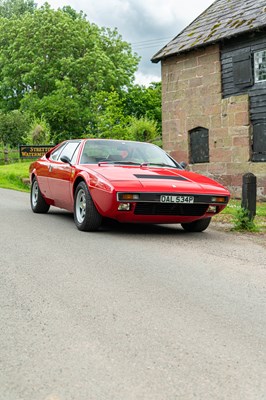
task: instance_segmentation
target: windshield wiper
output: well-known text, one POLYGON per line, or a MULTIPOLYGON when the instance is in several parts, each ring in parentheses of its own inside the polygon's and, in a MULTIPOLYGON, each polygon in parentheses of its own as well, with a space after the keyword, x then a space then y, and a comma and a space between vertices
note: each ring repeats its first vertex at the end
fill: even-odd
POLYGON ((127 161, 123 161, 123 160, 121 161, 114 161, 114 164, 121 164, 136 165, 140 165, 140 162, 127 161))
POLYGON ((108 161, 100 161, 99 160, 98 165, 101 164, 113 164, 120 165, 118 164, 127 165, 140 165, 140 163, 139 162, 125 161, 115 161, 109 160, 111 161, 106 160, 108 161))
POLYGON ((141 164, 141 167, 146 166, 152 166, 165 167, 176 168, 178 167, 174 165, 170 165, 165 163, 155 163, 149 162, 145 162, 141 164))
POLYGON ((178 168, 178 166, 164 163, 158 163, 146 162, 140 163, 142 162, 125 161, 121 160, 122 161, 108 160, 104 161, 100 161, 99 160, 98 165, 102 164, 106 164, 123 165, 137 165, 141 167, 149 166, 162 167, 174 168, 178 168))

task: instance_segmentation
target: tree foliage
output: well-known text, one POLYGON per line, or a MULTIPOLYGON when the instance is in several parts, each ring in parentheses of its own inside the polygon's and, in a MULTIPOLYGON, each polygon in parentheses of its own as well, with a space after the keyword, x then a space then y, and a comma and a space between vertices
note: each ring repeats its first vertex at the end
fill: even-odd
POLYGON ((0 107, 6 110, 19 109, 22 103, 31 112, 40 116, 48 111, 47 119, 54 133, 64 135, 66 131, 65 120, 69 118, 66 111, 66 106, 71 114, 68 129, 78 125, 80 135, 80 110, 88 114, 92 97, 99 91, 108 91, 112 88, 119 92, 124 87, 132 84, 138 61, 138 57, 132 53, 130 45, 122 39, 116 30, 105 29, 89 23, 81 13, 72 12, 69 7, 55 11, 47 3, 41 8, 32 13, 25 13, 19 18, 2 18, 0 26, 0 77, 1 85, 0 92, 1 102, 0 107), (59 120, 55 122, 54 115, 59 115, 59 120), (67 99, 63 100, 67 90, 67 99))
POLYGON ((157 122, 146 117, 137 118, 135 117, 131 117, 130 122, 127 128, 128 135, 131 140, 143 141, 155 143, 160 146, 161 144, 161 139, 159 131, 157 122))
POLYGON ((28 116, 24 114, 17 110, 6 113, 0 111, 0 140, 5 147, 8 143, 12 147, 16 147, 20 143, 24 143, 25 138, 28 130, 29 121, 28 116))
POLYGON ((92 113, 92 117, 89 124, 87 128, 87 134, 97 137, 107 138, 126 139, 125 134, 125 128, 129 122, 129 118, 124 111, 124 103, 122 98, 117 91, 113 90, 109 92, 104 91, 98 92, 92 101, 92 105, 91 109, 92 113))
POLYGON ((138 119, 144 117, 157 122, 159 130, 161 129, 161 82, 155 82, 157 83, 152 83, 146 88, 145 86, 137 85, 130 87, 125 96, 125 107, 127 114, 135 117, 138 119))
POLYGON ((26 138, 26 142, 27 144, 40 145, 49 144, 51 143, 50 138, 50 127, 49 125, 44 118, 38 119, 40 118, 34 118, 34 119, 29 127, 28 133, 26 138))
POLYGON ((0 109, 6 115, 15 110, 19 110, 30 117, 32 122, 36 120, 45 120, 51 131, 51 140, 55 143, 64 139, 84 136, 121 137, 123 131, 127 135, 126 127, 130 125, 132 117, 149 119, 157 122, 160 132, 161 126, 161 84, 152 84, 147 88, 134 84, 134 75, 137 69, 139 58, 132 50, 130 44, 124 41, 116 29, 102 28, 89 22, 83 12, 77 12, 69 6, 54 11, 47 3, 38 9, 32 0, 0 0, 0 109))
POLYGON ((161 121, 160 104, 161 98, 160 85, 153 84, 148 88, 137 85, 133 87, 121 94, 113 90, 109 92, 100 92, 93 98, 91 107, 92 115, 89 126, 87 128, 87 134, 98 137, 135 140, 144 141, 155 141, 161 145, 161 121))
POLYGON ((36 10, 36 5, 33 0, 0 0, 0 15, 1 17, 10 18, 19 17, 27 12, 32 13, 36 10))

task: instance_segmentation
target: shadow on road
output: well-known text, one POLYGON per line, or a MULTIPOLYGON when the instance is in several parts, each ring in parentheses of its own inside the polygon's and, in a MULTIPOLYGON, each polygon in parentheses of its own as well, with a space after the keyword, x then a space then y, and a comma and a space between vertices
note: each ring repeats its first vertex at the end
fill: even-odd
MULTIPOLYGON (((101 227, 98 231, 94 232, 90 232, 90 234, 94 234, 109 233, 120 235, 120 234, 139 235, 143 234, 153 236, 163 235, 164 236, 177 236, 175 235, 192 237, 193 236, 201 237, 208 235, 209 237, 208 231, 210 232, 209 227, 206 231, 198 233, 192 233, 184 231, 180 224, 166 224, 162 225, 158 224, 150 224, 120 223, 113 220, 105 219, 101 227)), ((53 208, 51 208, 47 216, 59 220, 66 222, 72 225, 73 229, 76 229, 73 218, 73 214, 64 210, 53 208)))

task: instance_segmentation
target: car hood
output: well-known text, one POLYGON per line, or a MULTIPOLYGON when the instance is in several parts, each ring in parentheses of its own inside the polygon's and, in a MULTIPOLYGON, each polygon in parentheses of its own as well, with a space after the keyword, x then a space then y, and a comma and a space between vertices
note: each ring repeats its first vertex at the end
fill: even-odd
POLYGON ((116 165, 116 166, 105 165, 103 166, 98 166, 94 169, 113 185, 116 190, 125 190, 125 186, 129 190, 162 191, 172 191, 174 192, 179 191, 183 193, 204 193, 229 195, 229 193, 223 186, 211 179, 202 175, 192 172, 179 169, 169 168, 163 168, 143 166, 144 167, 120 166, 116 165))

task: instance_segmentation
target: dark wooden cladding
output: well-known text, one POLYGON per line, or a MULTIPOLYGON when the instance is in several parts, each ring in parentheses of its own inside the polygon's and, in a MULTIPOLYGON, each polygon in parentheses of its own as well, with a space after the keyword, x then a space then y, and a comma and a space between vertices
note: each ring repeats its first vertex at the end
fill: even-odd
POLYGON ((238 37, 225 40, 221 46, 222 89, 224 98, 241 94, 248 94, 250 106, 250 119, 253 126, 253 140, 252 157, 253 161, 266 161, 266 81, 255 82, 254 75, 254 53, 260 51, 266 50, 266 31, 265 29, 260 32, 246 34, 238 37))

